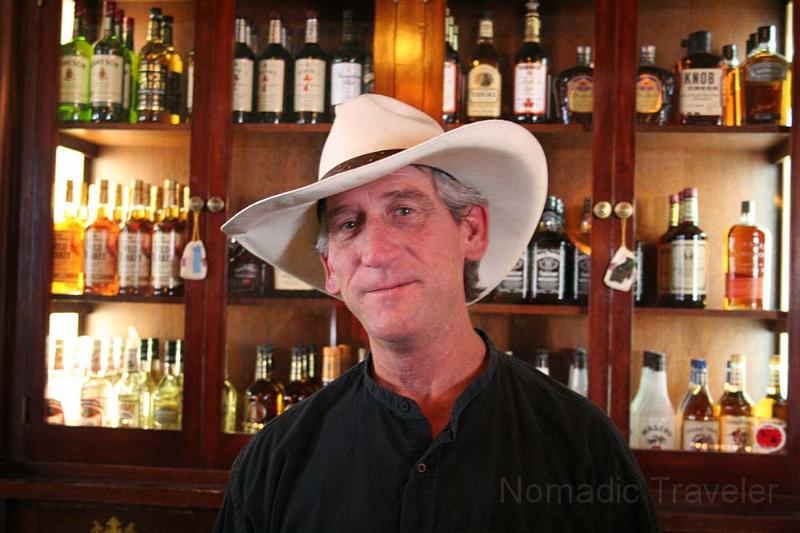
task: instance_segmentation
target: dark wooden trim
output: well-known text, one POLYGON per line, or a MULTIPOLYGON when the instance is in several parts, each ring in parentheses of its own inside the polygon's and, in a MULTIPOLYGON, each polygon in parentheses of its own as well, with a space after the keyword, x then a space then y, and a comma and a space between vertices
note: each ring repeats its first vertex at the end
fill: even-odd
POLYGON ((76 136, 70 134, 69 132, 61 131, 59 135, 58 145, 78 151, 91 158, 95 158, 99 156, 100 149, 98 145, 76 136))
POLYGON ((393 0, 375 0, 375 23, 373 37, 373 48, 375 83, 375 92, 381 94, 394 97, 396 93, 395 52, 395 41, 397 34, 397 2, 393 0))

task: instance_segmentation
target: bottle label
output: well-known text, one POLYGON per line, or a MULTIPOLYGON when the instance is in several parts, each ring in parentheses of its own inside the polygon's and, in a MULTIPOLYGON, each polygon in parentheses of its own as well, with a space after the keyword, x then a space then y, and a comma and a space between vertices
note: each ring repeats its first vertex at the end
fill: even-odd
POLYGON ((172 231, 154 233, 152 241, 152 253, 151 282, 154 289, 174 288, 182 283, 179 275, 179 262, 181 255, 182 236, 178 232, 172 231))
POLYGON ((113 55, 95 55, 92 57, 91 80, 91 104, 122 104, 122 97, 123 65, 124 61, 122 57, 113 55))
POLYGON ((458 71, 456 63, 452 61, 444 61, 443 84, 443 114, 456 114, 457 96, 457 81, 458 71))
POLYGON ((127 399, 120 397, 118 401, 118 416, 119 422, 118 426, 123 427, 134 428, 139 427, 139 423, 140 413, 138 396, 134 396, 133 398, 127 399))
POLYGON ((671 293, 681 295, 690 294, 698 296, 706 295, 707 291, 706 266, 706 242, 699 240, 676 240, 671 243, 670 259, 672 267, 671 286, 671 293))
POLYGON ((315 112, 320 113, 324 112, 325 81, 325 61, 320 59, 305 58, 296 60, 295 65, 294 111, 299 112, 315 112))
POLYGON ((501 78, 500 74, 496 68, 488 64, 481 64, 471 69, 468 76, 468 90, 467 113, 469 117, 500 117, 501 111, 501 78))
POLYGON ((520 299, 526 298, 528 281, 527 270, 527 251, 525 251, 495 290, 499 294, 517 297, 520 299))
POLYGON ((493 24, 492 20, 485 19, 480 21, 479 26, 479 38, 484 39, 493 39, 493 24))
POLYGON ((88 104, 90 93, 90 64, 89 59, 79 55, 69 55, 61 57, 60 84, 60 102, 67 104, 88 104))
POLYGON ((520 63, 516 65, 514 79, 515 83, 514 88, 514 114, 522 114, 543 115, 546 113, 547 91, 547 71, 546 66, 540 63, 520 63))
POLYGON ((261 265, 255 262, 244 262, 236 265, 233 271, 233 291, 237 293, 255 293, 260 292, 261 270, 261 265))
POLYGON ((252 112, 253 73, 253 60, 245 58, 234 59, 233 70, 233 111, 252 112))
POLYGON ((672 271, 671 254, 671 245, 668 243, 659 243, 657 246, 657 291, 659 295, 666 295, 671 294, 672 271))
POLYGON ((752 418, 748 416, 736 416, 724 415, 720 417, 720 439, 721 451, 728 452, 741 452, 748 451, 752 444, 752 418))
POLYGON ((150 277, 152 245, 151 234, 144 232, 123 230, 120 234, 119 241, 119 277, 120 287, 131 288, 143 288, 148 285, 150 277))
POLYGON ((245 421, 249 424, 258 424, 262 425, 267 421, 268 415, 268 408, 261 402, 256 400, 248 403, 245 413, 245 421))
POLYGON ((124 62, 123 71, 122 107, 124 111, 130 110, 131 90, 131 66, 130 62, 124 62))
POLYGON ((786 80, 788 70, 787 66, 781 63, 775 62, 762 61, 749 64, 745 69, 746 81, 751 82, 781 82, 786 80))
POLYGON ((754 444, 753 451, 756 453, 769 454, 777 453, 784 449, 787 438, 785 421, 774 418, 759 419, 755 429, 754 444))
POLYGON ((715 420, 704 421, 696 420, 683 420, 683 434, 682 436, 683 450, 690 451, 715 451, 719 440, 719 421, 715 420))
POLYGON ((318 22, 316 18, 311 18, 306 20, 305 37, 305 43, 316 43, 318 38, 318 22))
POLYGON ((192 62, 187 69, 187 102, 186 104, 188 112, 191 113, 193 106, 193 95, 194 73, 194 65, 192 62))
POLYGON ((588 297, 591 271, 591 257, 585 253, 576 248, 575 275, 575 296, 581 298, 588 297))
POLYGON ((739 276, 732 273, 726 274, 726 284, 725 295, 727 299, 741 302, 748 301, 752 302, 763 301, 764 277, 739 276))
POLYGON ((180 115, 181 80, 183 73, 170 70, 167 75, 167 83, 165 99, 165 107, 168 112, 173 115, 180 115))
POLYGON ((109 240, 109 235, 106 230, 90 229, 86 231, 84 249, 84 264, 85 286, 90 287, 96 285, 102 285, 114 283, 116 274, 116 256, 109 240))
POLYGON ((104 399, 92 398, 81 398, 81 422, 80 420, 81 426, 102 427, 106 414, 106 402, 104 399))
POLYGON ((568 110, 573 113, 591 113, 593 108, 593 78, 589 75, 580 75, 574 77, 567 82, 567 102, 568 110))
POLYGON ((361 94, 362 74, 362 66, 360 63, 343 62, 339 63, 334 63, 331 67, 331 105, 337 105, 357 97, 361 94))
POLYGON ((303 291, 314 290, 311 286, 291 275, 275 267, 274 272, 274 282, 275 290, 299 290, 303 291))
POLYGON ((139 90, 138 111, 160 112, 165 110, 165 100, 168 70, 167 66, 156 61, 147 61, 143 59, 139 65, 139 90))
POLYGON ((65 425, 65 417, 62 404, 58 399, 52 398, 45 398, 45 423, 55 425, 65 425))
POLYGON ((680 72, 680 115, 717 116, 722 116, 723 84, 722 69, 686 69, 680 72))
POLYGON ((78 226, 73 229, 56 230, 54 233, 53 250, 53 276, 52 281, 62 283, 77 283, 83 270, 83 253, 81 236, 82 232, 78 226))
POLYGON ((153 416, 153 421, 163 428, 175 428, 178 426, 179 414, 178 409, 172 406, 157 406, 154 411, 153 416))
POLYGON ((637 78, 636 93, 636 113, 650 114, 660 112, 663 104, 663 89, 662 84, 657 76, 650 74, 642 74, 637 78))
POLYGON ((673 426, 673 418, 662 416, 645 416, 640 416, 640 427, 639 444, 638 448, 652 450, 670 450, 675 449, 675 438, 673 426))
POLYGON ((535 295, 561 295, 563 292, 564 280, 564 268, 562 254, 559 248, 540 248, 535 245, 532 259, 533 267, 533 272, 532 281, 535 295))
POLYGON ((259 79, 258 102, 258 111, 263 112, 280 113, 284 111, 283 107, 284 101, 285 61, 282 59, 266 59, 259 62, 259 79))

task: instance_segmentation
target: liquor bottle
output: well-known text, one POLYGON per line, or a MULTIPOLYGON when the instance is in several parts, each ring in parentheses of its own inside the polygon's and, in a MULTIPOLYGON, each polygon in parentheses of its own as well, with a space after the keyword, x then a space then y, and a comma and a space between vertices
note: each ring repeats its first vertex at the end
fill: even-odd
POLYGON ((724 89, 723 124, 726 126, 742 126, 742 94, 741 73, 736 44, 723 45, 723 57, 727 64, 724 82, 724 89))
POLYGON ((123 120, 122 94, 123 90, 123 77, 125 58, 124 49, 114 33, 115 3, 105 0, 104 5, 104 12, 102 32, 102 38, 94 43, 91 64, 91 95, 92 113, 91 118, 93 122, 118 122, 123 120))
POLYGON ((773 454, 784 450, 787 438, 786 430, 788 419, 788 405, 781 392, 780 355, 772 355, 769 360, 769 380, 765 397, 760 400, 756 407, 756 425, 754 433, 753 452, 758 453, 773 454))
POLYGON ((705 307, 707 286, 706 249, 706 233, 698 227, 698 194, 696 188, 688 188, 683 191, 682 220, 676 229, 670 242, 671 282, 671 305, 678 307, 690 307, 701 308, 705 307))
POLYGON ((175 49, 173 45, 173 17, 168 15, 163 17, 162 21, 163 25, 163 38, 167 51, 168 68, 166 84, 165 107, 169 115, 169 120, 171 124, 181 124, 181 93, 183 73, 183 61, 180 55, 175 49))
POLYGON ((672 103, 675 87, 675 81, 672 73, 665 69, 655 66, 656 47, 652 45, 641 46, 637 81, 636 86, 636 103, 637 123, 662 126, 668 123, 672 110, 672 103))
POLYGON ((443 76, 443 100, 442 119, 444 123, 458 123, 460 119, 459 112, 461 101, 461 91, 463 71, 457 49, 454 17, 450 13, 450 9, 446 7, 445 26, 445 54, 443 76))
POLYGON ((766 267, 765 263, 768 256, 771 237, 768 230, 757 225, 755 219, 755 201, 742 201, 739 223, 731 227, 727 232, 724 258, 725 276, 726 282, 724 304, 724 309, 763 309, 764 302, 766 267))
POLYGON ((137 107, 138 123, 151 122, 166 124, 170 123, 170 117, 166 105, 166 99, 167 81, 169 73, 169 57, 167 47, 163 40, 162 27, 162 13, 160 8, 154 6, 150 11, 147 30, 147 41, 139 53, 138 82, 138 102, 137 107))
POLYGON ((229 244, 228 273, 228 291, 235 295, 255 295, 265 293, 269 288, 268 265, 256 257, 232 238, 229 244))
MULTIPOLYGON (((370 94, 374 93, 374 59, 370 44, 373 39, 367 39, 367 46, 365 52, 362 84, 364 94, 370 94)), ((456 44, 457 44, 457 33, 454 37, 456 44)), ((455 31, 457 32, 457 25, 455 31)), ((457 51, 457 46, 456 47, 456 53, 457 51)))
POLYGON ((84 272, 84 293, 88 294, 113 296, 119 293, 119 282, 117 272, 117 264, 119 229, 115 223, 108 218, 108 181, 103 179, 100 183, 99 198, 96 219, 85 231, 83 268, 84 272))
POLYGON ((751 33, 748 38, 746 42, 746 58, 748 58, 752 55, 756 48, 757 44, 757 33, 751 33))
POLYGON ((153 364, 159 357, 159 338, 148 338, 146 339, 141 339, 139 345, 139 375, 137 379, 138 384, 136 389, 139 401, 139 423, 138 427, 146 429, 152 428, 152 398, 157 386, 152 374, 153 364))
POLYGON ((187 95, 186 102, 186 117, 187 121, 191 119, 193 107, 194 77, 194 58, 195 54, 194 50, 191 50, 188 55, 187 62, 187 72, 186 95, 187 95))
POLYGON ((167 430, 180 430, 182 426, 182 390, 178 377, 171 367, 176 364, 177 353, 179 342, 174 340, 166 340, 165 345, 166 355, 164 373, 153 395, 152 401, 153 409, 152 417, 154 429, 167 430))
POLYGON ((258 121, 266 123, 279 123, 291 121, 291 98, 293 87, 293 70, 291 54, 281 45, 281 36, 283 25, 279 13, 273 11, 270 16, 269 29, 269 43, 263 50, 258 59, 258 88, 257 105, 258 121))
POLYGON ((146 217, 144 201, 144 187, 141 180, 134 180, 131 186, 133 191, 131 215, 120 230, 119 243, 118 269, 120 286, 119 294, 127 294, 144 295, 149 293, 151 268, 153 225, 146 217))
POLYGON ((248 388, 246 392, 246 399, 247 405, 244 416, 243 429, 245 433, 256 433, 268 422, 282 413, 284 408, 284 399, 285 391, 283 385, 273 376, 273 368, 274 346, 267 344, 262 344, 257 347, 256 365, 254 375, 254 381, 248 388))
POLYGON ((294 67, 294 110, 297 124, 314 124, 328 121, 326 106, 328 88, 327 83, 327 57, 318 43, 318 16, 316 11, 308 11, 306 20, 305 43, 295 58, 294 67))
POLYGON ((338 377, 337 369, 339 356, 337 348, 334 346, 324 346, 323 349, 322 374, 322 384, 327 385, 333 381, 338 377))
POLYGON ((65 364, 65 339, 55 339, 48 366, 47 381, 44 394, 45 402, 45 424, 61 425, 65 425, 65 404, 67 399, 64 394, 68 392, 67 383, 69 379, 65 364))
POLYGON ((791 64, 785 57, 777 53, 776 34, 776 26, 763 26, 758 28, 758 45, 742 66, 744 91, 744 113, 743 122, 747 124, 763 124, 788 125, 791 102, 791 64))
POLYGON ((588 396, 588 380, 587 353, 583 348, 574 349, 572 362, 569 370, 568 383, 568 387, 584 397, 588 396))
POLYGON ((364 54, 354 37, 353 20, 353 12, 346 9, 343 13, 342 34, 342 44, 332 57, 331 64, 331 74, 330 103, 331 108, 335 115, 335 106, 357 97, 362 93, 362 78, 364 54))
POLYGON ((311 390, 314 392, 322 388, 322 382, 318 375, 316 370, 317 350, 316 345, 307 345, 306 350, 307 376, 307 382, 311 390))
POLYGON ((128 122, 130 114, 131 89, 132 57, 131 49, 127 46, 125 26, 127 18, 123 9, 118 9, 115 11, 114 28, 114 33, 121 46, 124 60, 122 74, 122 88, 121 95, 122 113, 121 122, 128 122))
POLYGON ((745 383, 744 375, 745 371, 745 356, 740 354, 733 354, 728 363, 728 375, 723 394, 718 403, 720 430, 720 450, 728 452, 750 452, 753 441, 753 424, 754 406, 744 389, 745 383))
POLYGON ((577 65, 561 73, 556 79, 555 88, 557 107, 560 121, 565 124, 591 124, 593 104, 593 69, 591 61, 591 46, 578 46, 577 51, 577 65))
POLYGON ((711 33, 706 31, 700 31, 691 34, 688 40, 683 41, 682 46, 688 48, 687 56, 683 58, 677 67, 677 73, 679 88, 679 123, 683 125, 722 125, 724 92, 723 87, 723 81, 726 71, 726 63, 723 58, 711 53, 711 33))
POLYGON ((668 227, 665 233, 661 236, 656 245, 657 267, 657 299, 658 305, 663 306, 671 305, 672 301, 671 285, 672 281, 671 242, 680 221, 680 212, 683 193, 669 196, 669 220, 668 227))
POLYGON ((714 407, 708 387, 707 380, 707 368, 706 361, 702 359, 692 359, 689 389, 683 401, 679 411, 682 416, 682 442, 681 449, 688 451, 716 451, 719 441, 719 421, 714 412, 714 407))
POLYGON ((493 43, 493 22, 489 11, 482 13, 479 25, 479 40, 471 62, 467 78, 467 106, 466 117, 469 122, 485 119, 496 119, 501 117, 502 109, 502 77, 500 73, 499 57, 493 43))
POLYGON ((232 118, 234 123, 246 123, 252 121, 253 91, 253 79, 255 55, 247 43, 246 29, 247 25, 246 20, 242 18, 236 18, 233 70, 233 87, 232 118))
POLYGON ((513 116, 515 121, 521 123, 533 123, 546 121, 548 117, 548 78, 549 60, 545 53, 540 41, 541 22, 538 10, 539 6, 539 1, 531 1, 526 4, 526 9, 524 42, 515 57, 514 77, 513 116))
POLYGON ((507 303, 521 303, 525 302, 529 289, 529 250, 525 249, 515 264, 503 279, 487 297, 487 301, 507 303))
POLYGON ((140 428, 140 387, 143 377, 140 371, 139 362, 139 340, 135 338, 128 338, 125 345, 125 360, 122 375, 115 385, 115 390, 118 405, 116 427, 140 428))
POLYGON ((530 301, 534 303, 549 304, 566 303, 571 297, 569 289, 571 282, 570 276, 572 270, 570 262, 573 255, 573 246, 564 232, 563 221, 563 215, 564 205, 562 200, 554 196, 548 196, 542 216, 529 246, 530 276, 530 301))
POLYGON ((580 304, 586 304, 588 300, 591 272, 591 245, 592 213, 591 198, 584 198, 582 217, 578 234, 574 237, 573 257, 572 264, 573 268, 572 277, 572 293, 576 302, 580 304))
POLYGON ((545 349, 538 348, 535 352, 535 368, 544 374, 549 375, 549 352, 545 349))
POLYGON ((111 219, 118 225, 124 224, 128 217, 125 214, 126 208, 125 204, 126 200, 126 196, 129 196, 129 192, 124 189, 122 184, 115 184, 114 202, 114 206, 111 219))
POLYGON ((86 14, 85 0, 75 0, 75 4, 72 40, 61 47, 59 98, 58 119, 63 122, 88 122, 91 118, 92 112, 90 100, 90 89, 92 54, 92 45, 87 41, 84 23, 86 14))
POLYGON ((302 355, 297 347, 293 347, 291 356, 290 377, 290 382, 286 388, 286 392, 284 396, 284 410, 287 410, 301 401, 307 396, 308 391, 306 386, 302 380, 302 355))
POLYGON ((221 413, 221 430, 225 433, 236 433, 237 427, 238 397, 238 393, 235 387, 229 380, 227 372, 223 382, 222 394, 221 413))
POLYGON ((154 296, 179 296, 183 294, 183 281, 180 275, 180 261, 183 249, 185 234, 185 228, 178 219, 178 208, 174 194, 174 183, 165 179, 163 191, 164 216, 153 228, 151 268, 151 284, 154 296))
POLYGON ((123 20, 124 31, 123 36, 127 58, 128 72, 124 79, 123 90, 123 108, 127 101, 128 115, 125 119, 132 123, 138 122, 138 81, 139 55, 135 52, 134 43, 134 38, 135 20, 129 16, 125 16, 123 20))
POLYGON ((162 195, 160 187, 152 184, 149 189, 149 193, 147 215, 148 218, 153 224, 161 221, 163 217, 161 202, 162 195))
POLYGON ((75 182, 69 179, 66 183, 65 203, 63 219, 54 223, 53 246, 53 272, 51 290, 53 294, 67 294, 76 295, 83 294, 84 288, 83 269, 84 249, 84 227, 77 217, 77 210, 75 206, 75 182))
POLYGON ((665 354, 658 352, 650 352, 650 358, 651 374, 638 411, 635 423, 636 432, 633 436, 633 447, 641 449, 660 450, 671 450, 676 448, 676 438, 675 434, 676 422, 676 414, 669 397, 665 367, 665 354))
POLYGON ((638 415, 641 410, 643 400, 649 394, 649 390, 651 386, 651 381, 654 353, 646 350, 643 353, 643 358, 638 389, 630 405, 629 419, 630 421, 629 446, 634 447, 638 445, 639 429, 638 423, 639 419, 638 415))
POLYGON ((105 374, 105 348, 101 339, 95 338, 92 342, 91 362, 88 375, 81 388, 81 425, 97 427, 113 427, 114 419, 113 413, 115 400, 113 385, 107 378, 105 374))

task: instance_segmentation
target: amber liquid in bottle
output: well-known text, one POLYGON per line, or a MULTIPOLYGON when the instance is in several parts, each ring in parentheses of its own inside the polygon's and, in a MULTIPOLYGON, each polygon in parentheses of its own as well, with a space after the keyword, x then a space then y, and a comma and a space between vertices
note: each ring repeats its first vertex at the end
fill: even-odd
POLYGON ((723 122, 725 126, 741 126, 742 122, 742 102, 741 79, 741 71, 737 51, 737 46, 733 44, 723 46, 723 56, 727 64, 726 72, 724 80, 724 113, 723 122))
POLYGON ((578 46, 577 51, 577 65, 561 73, 558 77, 555 84, 556 100, 560 121, 565 124, 571 124, 575 123, 587 125, 592 123, 593 97, 593 68, 591 64, 591 46, 578 46))
POLYGON ((292 348, 290 378, 290 382, 286 388, 286 394, 284 400, 284 408, 287 409, 300 402, 313 392, 306 384, 303 379, 303 361, 302 354, 297 347, 292 348))
POLYGON ((183 294, 183 281, 180 275, 180 260, 184 246, 186 228, 179 218, 179 210, 175 198, 175 184, 165 179, 163 218, 154 226, 152 243, 151 280, 153 295, 159 295, 179 296, 183 294))
POLYGON ((274 348, 270 345, 258 345, 257 350, 256 364, 253 383, 249 386, 246 392, 246 400, 247 404, 244 415, 243 427, 244 433, 256 433, 268 422, 282 413, 284 409, 284 399, 285 391, 283 385, 273 376, 273 364, 274 348))
POLYGON ((761 124, 788 125, 791 102, 791 64, 781 55, 776 52, 775 35, 776 31, 774 26, 764 26, 758 28, 758 45, 742 66, 744 90, 744 123, 749 124, 761 124))
POLYGON ((711 53, 711 32, 694 32, 683 44, 688 50, 687 56, 678 64, 677 69, 679 104, 678 115, 679 123, 683 125, 721 125, 723 114, 723 83, 727 65, 723 58, 711 53))
POLYGON ((131 215, 120 230, 119 247, 120 252, 118 269, 120 281, 120 294, 144 295, 150 293, 150 284, 153 226, 146 216, 144 201, 144 186, 141 180, 135 180, 131 186, 133 194, 131 215))
POLYGON ((491 13, 485 11, 480 20, 478 45, 470 65, 467 82, 467 121, 471 122, 479 120, 500 118, 502 111, 502 80, 498 55, 493 43, 493 23, 491 19, 491 13))
POLYGON ((117 273, 117 262, 119 229, 118 225, 108 218, 108 180, 100 180, 99 198, 96 219, 85 231, 84 252, 84 271, 85 281, 84 294, 113 296, 119 293, 119 283, 117 273))
POLYGON ((670 118, 675 87, 674 77, 668 70, 655 66, 655 45, 641 46, 636 91, 636 101, 637 123, 662 126, 667 124, 670 118))
POLYGON ((719 422, 714 412, 714 406, 707 385, 707 368, 706 361, 701 359, 692 359, 691 366, 690 386, 682 405, 682 444, 681 449, 689 451, 716 451, 719 441, 719 422))
POLYGON ((54 224, 53 247, 53 274, 51 290, 53 294, 63 294, 78 295, 83 293, 84 287, 83 262, 84 258, 84 227, 78 216, 75 206, 75 192, 74 181, 66 181, 65 207, 62 219, 54 224))
POLYGON ((765 262, 768 252, 769 235, 765 229, 759 227, 755 222, 755 204, 751 201, 744 201, 741 205, 741 211, 740 222, 730 228, 727 235, 725 251, 725 278, 726 282, 724 304, 725 309, 763 309, 765 286, 765 262))
POLYGON ((724 392, 718 404, 720 424, 720 450, 728 452, 750 452, 753 440, 753 416, 754 412, 753 405, 744 390, 745 359, 743 355, 735 354, 728 363, 728 370, 729 376, 726 383, 724 392))
POLYGON ((783 452, 787 441, 786 427, 788 420, 788 406, 786 400, 781 391, 780 355, 772 355, 769 361, 769 381, 765 397, 760 400, 756 407, 756 426, 754 434, 754 452, 759 453, 765 453, 769 454, 783 452))

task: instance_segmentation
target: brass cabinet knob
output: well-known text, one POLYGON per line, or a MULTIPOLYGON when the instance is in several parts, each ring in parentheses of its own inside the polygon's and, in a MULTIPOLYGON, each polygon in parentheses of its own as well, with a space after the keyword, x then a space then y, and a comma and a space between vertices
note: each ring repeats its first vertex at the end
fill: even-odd
POLYGON ((626 219, 630 218, 633 214, 634 210, 632 204, 625 202, 620 202, 614 207, 614 212, 618 218, 622 219, 626 219))
POLYGON ((190 200, 189 205, 189 210, 193 212, 199 212, 203 210, 205 203, 202 198, 197 196, 193 196, 190 200))
POLYGON ((216 213, 223 210, 225 206, 224 200, 218 197, 213 197, 208 199, 206 205, 209 211, 213 213, 216 213))
POLYGON ((595 204, 593 208, 593 212, 596 217, 600 219, 607 219, 611 215, 612 209, 611 203, 606 201, 602 201, 595 204))

